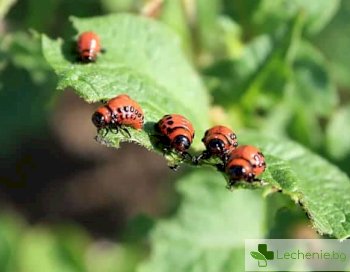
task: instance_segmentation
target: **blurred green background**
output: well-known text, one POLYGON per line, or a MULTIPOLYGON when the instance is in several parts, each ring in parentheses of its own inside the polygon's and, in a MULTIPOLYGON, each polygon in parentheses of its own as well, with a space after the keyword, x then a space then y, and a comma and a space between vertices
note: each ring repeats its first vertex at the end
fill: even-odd
MULTIPOLYGON (((88 105, 74 95, 71 90, 61 93, 55 92, 56 78, 42 57, 38 33, 46 33, 52 37, 72 37, 68 16, 86 17, 121 12, 139 13, 147 1, 137 0, 19 0, 0 0, 0 114, 1 118, 0 149, 1 168, 0 175, 0 272, 97 271, 154 271, 242 271, 241 249, 245 238, 314 238, 319 236, 311 227, 304 213, 289 200, 280 195, 261 198, 261 191, 247 191, 225 192, 221 175, 205 170, 194 173, 189 167, 176 174, 169 171, 164 160, 158 156, 132 144, 125 144, 117 151, 99 145, 93 139, 96 132, 89 118, 96 105, 88 105), (228 246, 218 250, 212 243, 207 250, 202 243, 208 236, 217 241, 231 236, 235 237, 228 246), (193 221, 202 227, 194 226, 193 221)), ((250 0, 165 0, 158 19, 174 30, 181 39, 183 50, 201 75, 212 97, 212 123, 234 124, 234 130, 250 128, 279 137, 291 138, 331 161, 350 175, 350 79, 348 72, 350 65, 350 1, 250 0)))

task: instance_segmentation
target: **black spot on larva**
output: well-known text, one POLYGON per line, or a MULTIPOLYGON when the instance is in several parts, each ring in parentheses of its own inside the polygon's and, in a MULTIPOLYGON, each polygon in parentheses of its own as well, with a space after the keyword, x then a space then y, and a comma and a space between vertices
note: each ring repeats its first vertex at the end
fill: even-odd
POLYGON ((166 125, 163 124, 161 127, 162 129, 166 129, 167 128, 166 125))
POLYGON ((173 131, 169 126, 166 131, 167 131, 167 134, 169 134, 173 131))
POLYGON ((134 112, 134 110, 135 110, 133 106, 130 107, 130 112, 134 112))
POLYGON ((129 106, 124 106, 124 110, 128 112, 129 110, 129 106))
POLYGON ((123 113, 122 112, 121 108, 117 108, 117 112, 119 113, 123 113))
POLYGON ((135 113, 137 115, 139 113, 137 109, 136 108, 135 113))
POLYGON ((168 120, 172 119, 172 116, 170 115, 166 115, 166 120, 168 120))
POLYGON ((166 122, 168 123, 167 124, 169 125, 173 125, 174 123, 174 121, 170 120, 166 122))
POLYGON ((138 115, 139 119, 140 118, 143 116, 140 112, 138 115))
POLYGON ((230 138, 234 140, 235 138, 236 140, 236 135, 234 134, 230 134, 230 138))

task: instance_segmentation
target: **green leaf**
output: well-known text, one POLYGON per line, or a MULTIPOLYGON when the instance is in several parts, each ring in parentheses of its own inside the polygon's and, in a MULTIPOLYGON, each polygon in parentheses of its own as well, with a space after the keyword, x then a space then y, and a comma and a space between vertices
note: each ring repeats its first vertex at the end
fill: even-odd
POLYGON ((253 258, 257 260, 265 260, 266 262, 266 259, 264 255, 259 252, 253 251, 250 252, 250 253, 253 258))
POLYGON ((296 106, 299 108, 301 103, 305 104, 310 110, 321 116, 328 116, 333 110, 338 101, 335 84, 330 77, 327 67, 328 64, 322 54, 317 49, 307 42, 302 42, 298 48, 295 61, 293 65, 293 76, 295 87, 293 94, 296 106))
POLYGON ((215 80, 216 84, 213 88, 213 93, 215 102, 224 106, 231 106, 238 103, 245 108, 249 110, 262 106, 269 108, 278 100, 283 96, 285 86, 289 78, 291 63, 294 58, 295 48, 299 41, 303 24, 303 14, 299 14, 286 25, 282 26, 281 29, 272 35, 266 35, 260 36, 247 45, 243 51, 242 55, 237 60, 226 60, 216 64, 204 73, 209 76, 209 80, 215 80))
POLYGON ((0 3, 0 20, 5 16, 11 7, 11 6, 15 4, 16 0, 2 0, 0 3))
POLYGON ((139 7, 141 3, 138 3, 138 1, 132 0, 121 0, 117 1, 109 0, 102 0, 101 3, 103 9, 105 13, 110 13, 123 12, 132 11, 132 10, 136 11, 139 7))
POLYGON ((286 127, 291 118, 292 118, 293 110, 288 103, 288 101, 282 100, 281 102, 272 107, 264 119, 262 119, 260 125, 259 123, 260 130, 264 132, 265 133, 269 133, 275 136, 276 137, 286 137, 287 135, 286 127))
POLYGON ((196 2, 197 9, 196 14, 192 14, 192 21, 194 16, 196 16, 196 21, 191 24, 194 24, 193 35, 195 35, 194 40, 196 53, 205 58, 201 59, 210 58, 210 54, 223 54, 222 45, 222 39, 225 38, 221 31, 219 23, 220 23, 220 0, 200 0, 196 2))
POLYGON ((253 19, 255 22, 256 27, 262 29, 261 31, 268 30, 286 21, 301 11, 305 13, 306 19, 306 31, 311 34, 315 34, 322 30, 325 26, 334 16, 340 5, 341 0, 327 1, 311 0, 307 1, 299 0, 273 1, 275 0, 262 0, 259 8, 257 8, 253 19))
POLYGON ((323 29, 325 25, 329 23, 329 22, 333 17, 338 9, 340 5, 340 0, 327 1, 309 0, 311 1, 295 0, 295 8, 303 10, 306 14, 307 17, 306 22, 306 29, 310 34, 314 34, 318 32, 323 29))
POLYGON ((315 149, 319 148, 322 142, 324 135, 322 132, 320 124, 318 117, 314 111, 312 111, 311 107, 309 108, 306 101, 302 101, 299 105, 296 102, 295 97, 290 99, 286 106, 287 107, 291 107, 293 111, 290 116, 289 122, 285 124, 287 126, 286 130, 287 130, 289 136, 294 140, 308 147, 315 149), (295 101, 294 106, 292 101, 295 101))
POLYGON ((86 267, 85 263, 86 261, 86 253, 88 249, 88 245, 91 243, 90 238, 86 232, 82 229, 77 226, 71 225, 60 225, 62 226, 57 226, 53 229, 57 243, 57 251, 58 251, 62 261, 71 269, 76 272, 86 272, 86 267))
MULTIPOLYGON (((8 57, 11 61, 17 68, 26 70, 31 77, 33 82, 38 85, 42 85, 50 83, 53 84, 53 76, 49 75, 50 69, 41 52, 41 48, 40 35, 36 32, 32 30, 30 34, 23 32, 17 32, 6 36, 7 40, 9 44, 7 51, 8 57)), ((42 88, 48 88, 46 86, 42 88)), ((50 91, 45 91, 48 93, 50 91)))
POLYGON ((34 272, 45 272, 49 271, 56 272, 62 271, 69 272, 74 272, 75 270, 70 267, 64 260, 61 256, 54 236, 51 232, 46 229, 42 227, 38 227, 29 229, 23 236, 18 249, 18 263, 19 271, 34 272))
POLYGON ((275 131, 280 134, 287 133, 293 139, 305 145, 314 149, 318 149, 322 146, 324 138, 320 122, 320 118, 327 118, 333 111, 339 100, 335 84, 327 68, 328 63, 319 51, 309 43, 303 41, 296 51, 295 59, 293 64, 293 68, 290 72, 290 78, 289 83, 282 101, 278 104, 271 108, 267 118, 262 122, 261 127, 266 131, 275 131))
POLYGON ((244 133, 238 136, 241 144, 251 144, 259 146, 266 156, 267 164, 267 169, 261 178, 292 198, 295 202, 301 204, 308 215, 317 231, 322 234, 327 234, 339 239, 345 239, 350 236, 350 181, 348 176, 342 172, 335 166, 325 160, 309 151, 300 145, 285 139, 276 140, 270 135, 266 136, 252 133, 244 133))
MULTIPOLYGON (((350 87, 350 78, 348 74, 350 63, 350 54, 348 54, 348 49, 350 46, 350 31, 349 27, 350 5, 350 1, 341 1, 341 5, 338 12, 334 18, 330 23, 316 38, 317 47, 321 49, 327 57, 330 63, 328 66, 329 67, 333 77, 336 79, 339 85, 344 86, 350 87)), ((331 1, 322 1, 325 2, 333 2, 331 1)))
POLYGON ((263 231, 265 206, 259 191, 237 190, 231 192, 224 187, 224 181, 219 173, 203 169, 186 175, 177 183, 177 187, 183 199, 178 211, 172 218, 158 222, 151 236, 152 253, 150 259, 146 263, 142 264, 139 271, 165 272, 170 271, 244 271, 244 261, 234 261, 244 254, 244 239, 256 237, 263 237, 263 231))
POLYGON ((326 134, 327 144, 326 146, 329 153, 332 157, 338 160, 344 159, 348 155, 350 154, 350 142, 347 135, 350 135, 350 127, 349 123, 350 117, 350 106, 348 105, 344 107, 337 110, 331 119, 327 127, 326 134))
MULTIPOLYGON (((4 50, 4 55, 7 61, 0 74, 0 107, 3 112, 12 112, 12 114, 3 114, 2 125, 7 128, 0 136, 2 147, 0 151, 1 155, 9 154, 18 148, 20 142, 26 137, 42 131, 46 127, 49 106, 55 93, 54 88, 55 81, 53 75, 49 72, 49 68, 41 53, 41 46, 40 40, 23 32, 18 32, 6 36, 5 46, 0 50, 4 50)), ((11 159, 15 159, 15 156, 7 156, 7 162, 11 163, 11 159)))
POLYGON ((163 22, 172 29, 173 29, 180 38, 182 47, 183 47, 186 53, 190 56, 193 54, 192 49, 193 46, 192 43, 190 28, 189 28, 187 15, 185 9, 185 3, 178 1, 164 1, 163 4, 159 20, 163 22))
POLYGON ((244 34, 248 39, 256 34, 256 30, 252 20, 254 15, 254 12, 258 9, 260 4, 262 0, 238 0, 234 1, 228 0, 222 0, 223 10, 237 22, 241 25, 244 31, 244 34))
POLYGON ((21 235, 24 227, 24 223, 21 218, 19 218, 16 214, 12 213, 4 213, 3 211, 0 215, 0 271, 7 272, 16 271, 16 267, 17 263, 16 254, 21 235))
POLYGON ((34 0, 28 0, 28 7, 26 20, 25 25, 38 31, 47 31, 51 29, 54 22, 55 16, 55 12, 56 14, 59 7, 59 0, 49 0, 41 2, 34 0))
MULTIPOLYGON (((75 61, 75 55, 71 53, 70 42, 59 39, 55 41, 43 36, 42 41, 44 55, 58 76, 58 89, 64 89, 70 87, 81 97, 88 102, 95 102, 108 99, 125 92, 141 104, 145 114, 145 129, 141 132, 131 131, 131 138, 118 134, 109 133, 105 140, 113 146, 117 147, 120 141, 133 141, 149 149, 154 149, 149 136, 154 134, 153 126, 165 113, 181 113, 194 123, 197 135, 201 135, 208 126, 208 96, 198 76, 185 58, 180 48, 178 39, 167 27, 150 19, 124 14, 85 19, 71 18, 74 26, 78 33, 89 30, 99 33, 103 46, 108 51, 99 57, 96 63, 84 65, 75 61)), ((200 141, 197 137, 193 146, 198 146, 200 141)))
POLYGON ((226 56, 231 59, 239 58, 241 56, 243 48, 244 48, 242 38, 242 30, 240 26, 230 18, 226 16, 220 16, 217 21, 217 28, 216 33, 218 33, 218 37, 215 38, 215 49, 219 52, 215 52, 219 57, 226 56))
POLYGON ((155 222, 154 223, 154 219, 153 219, 148 216, 144 214, 139 214, 133 218, 129 221, 124 234, 123 235, 123 239, 129 242, 135 242, 142 241, 142 240, 149 232, 153 227, 155 222))
POLYGON ((86 259, 88 270, 86 271, 113 272, 119 271, 126 272, 133 272, 136 270, 136 266, 144 256, 143 247, 140 245, 135 246, 130 244, 118 243, 118 244, 105 241, 102 241, 93 243, 87 252, 88 256, 86 259))

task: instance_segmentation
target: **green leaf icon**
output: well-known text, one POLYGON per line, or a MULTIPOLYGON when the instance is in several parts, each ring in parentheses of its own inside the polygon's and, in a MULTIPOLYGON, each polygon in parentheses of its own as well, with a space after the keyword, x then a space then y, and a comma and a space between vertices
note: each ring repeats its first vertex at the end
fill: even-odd
POLYGON ((261 267, 266 267, 267 265, 267 261, 264 255, 259 252, 253 251, 250 252, 250 253, 253 258, 257 260, 258 260, 258 266, 261 267), (263 261, 262 263, 259 261, 263 261))
POLYGON ((259 252, 255 251, 251 251, 250 253, 253 258, 257 260, 265 260, 266 262, 266 259, 264 255, 259 252))

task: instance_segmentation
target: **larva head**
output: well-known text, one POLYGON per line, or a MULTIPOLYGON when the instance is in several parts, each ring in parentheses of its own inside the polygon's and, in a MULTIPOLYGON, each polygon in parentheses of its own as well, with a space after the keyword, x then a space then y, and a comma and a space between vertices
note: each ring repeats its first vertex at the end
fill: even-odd
POLYGON ((96 110, 92 116, 92 121, 95 126, 100 129, 105 127, 109 124, 110 124, 112 118, 111 117, 111 113, 109 109, 105 106, 102 106, 96 110))

